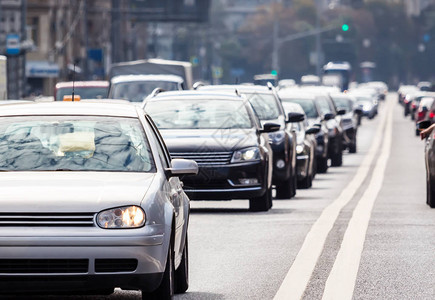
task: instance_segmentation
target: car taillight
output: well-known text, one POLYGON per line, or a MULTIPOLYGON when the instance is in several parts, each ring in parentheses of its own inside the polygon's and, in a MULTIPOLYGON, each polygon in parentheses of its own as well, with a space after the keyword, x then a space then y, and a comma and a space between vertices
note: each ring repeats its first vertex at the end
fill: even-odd
POLYGON ((430 117, 431 119, 435 117, 435 114, 432 110, 429 115, 429 119, 430 117))
POLYGON ((418 118, 420 119, 424 118, 425 114, 425 112, 421 111, 419 111, 418 114, 418 118))

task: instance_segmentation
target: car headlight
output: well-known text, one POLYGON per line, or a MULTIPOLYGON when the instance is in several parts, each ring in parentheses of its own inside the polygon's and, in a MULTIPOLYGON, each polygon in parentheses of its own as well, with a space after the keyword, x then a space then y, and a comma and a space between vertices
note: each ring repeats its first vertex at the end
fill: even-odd
POLYGON ((269 141, 274 144, 278 144, 282 142, 284 140, 285 136, 285 131, 281 130, 280 131, 268 133, 269 137, 269 141))
POLYGON ((119 207, 102 211, 98 214, 96 220, 99 227, 106 229, 115 229, 136 228, 144 226, 146 217, 145 218, 145 213, 141 207, 137 206, 126 206, 124 207, 119 207))
POLYGON ((251 148, 242 149, 242 150, 235 151, 231 160, 232 163, 238 162, 251 161, 259 160, 260 158, 260 153, 259 148, 255 147, 251 147, 251 148))
POLYGON ((298 145, 297 144, 296 149, 297 154, 299 154, 303 153, 304 149, 304 146, 302 145, 298 145))

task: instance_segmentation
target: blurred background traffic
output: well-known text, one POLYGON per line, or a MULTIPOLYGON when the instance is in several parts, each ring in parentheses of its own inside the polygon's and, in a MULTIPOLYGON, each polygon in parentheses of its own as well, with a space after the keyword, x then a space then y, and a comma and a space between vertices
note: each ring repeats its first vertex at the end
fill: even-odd
POLYGON ((351 68, 350 81, 364 82, 379 80, 387 83, 391 89, 397 89, 400 84, 416 84, 421 81, 432 82, 434 77, 435 17, 435 0, 310 0, 181 0, 177 1, 101 0, 0 0, 0 55, 7 55, 8 99, 38 96, 53 96, 56 82, 74 80, 107 80, 113 63, 156 58, 189 62, 192 67, 193 81, 202 80, 213 84, 251 82, 256 74, 270 74, 278 79, 293 79, 298 83, 302 76, 310 74, 319 76, 325 71, 321 68, 330 61, 347 61, 351 68))

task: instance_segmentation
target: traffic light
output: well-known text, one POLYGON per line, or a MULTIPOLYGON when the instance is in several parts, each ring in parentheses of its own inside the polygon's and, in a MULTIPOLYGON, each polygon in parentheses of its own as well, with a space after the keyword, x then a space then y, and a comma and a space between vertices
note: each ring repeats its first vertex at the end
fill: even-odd
POLYGON ((344 23, 341 28, 342 28, 342 31, 345 32, 349 30, 349 25, 345 23, 344 23))
POLYGON ((277 76, 278 72, 277 74, 277 70, 272 70, 271 73, 271 75, 276 76, 277 76))

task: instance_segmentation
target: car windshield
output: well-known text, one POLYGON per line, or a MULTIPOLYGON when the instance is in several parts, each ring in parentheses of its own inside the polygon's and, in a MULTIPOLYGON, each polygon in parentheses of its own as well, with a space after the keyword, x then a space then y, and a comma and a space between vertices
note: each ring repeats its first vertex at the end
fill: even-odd
POLYGON ((179 90, 179 86, 177 82, 161 81, 139 81, 135 82, 123 82, 117 83, 112 85, 110 93, 109 98, 127 100, 131 102, 142 102, 146 96, 152 93, 153 90, 157 88, 161 88, 167 91, 174 90, 179 90))
MULTIPOLYGON (((108 87, 75 87, 74 89, 74 93, 75 95, 79 95, 81 99, 97 99, 106 98, 108 93, 108 87)), ((72 87, 67 87, 69 88, 64 87, 66 88, 58 88, 56 92, 56 101, 62 101, 65 95, 72 95, 73 90, 72 87)))
POLYGON ((314 103, 312 100, 307 99, 287 98, 282 98, 282 101, 285 102, 290 102, 299 104, 303 109, 308 119, 309 118, 316 118, 318 117, 318 113, 314 103))
POLYGON ((0 122, 0 171, 105 171, 150 172, 155 170, 150 148, 139 120, 129 118, 64 116, 66 117, 38 116, 29 117, 11 117, 3 118, 0 122))
POLYGON ((252 123, 245 105, 242 101, 233 101, 209 99, 205 100, 171 100, 153 101, 146 104, 145 109, 151 116, 159 129, 245 129, 253 127, 252 123))
POLYGON ((352 111, 352 103, 349 99, 341 97, 332 97, 335 104, 338 109, 345 109, 347 113, 348 112, 352 111))
POLYGON ((260 120, 271 120, 279 118, 280 112, 279 107, 274 95, 270 94, 250 93, 244 93, 253 107, 255 112, 260 120))

